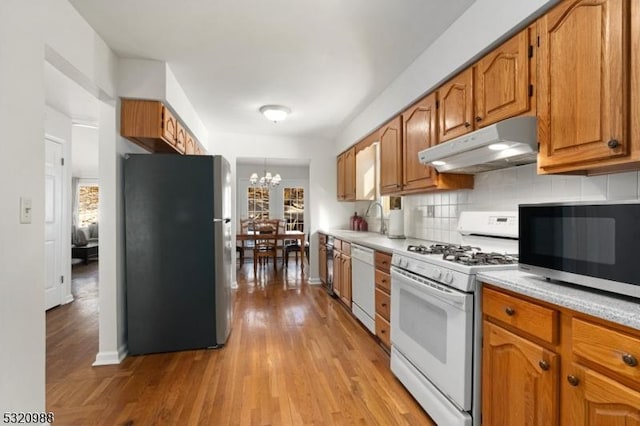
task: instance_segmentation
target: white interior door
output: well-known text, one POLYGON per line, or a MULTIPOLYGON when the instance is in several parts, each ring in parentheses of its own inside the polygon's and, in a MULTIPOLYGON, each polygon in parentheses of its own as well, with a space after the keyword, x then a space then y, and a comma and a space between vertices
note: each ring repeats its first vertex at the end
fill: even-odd
POLYGON ((62 186, 62 144, 45 138, 45 256, 45 280, 44 284, 45 296, 45 309, 49 309, 62 303, 62 186))

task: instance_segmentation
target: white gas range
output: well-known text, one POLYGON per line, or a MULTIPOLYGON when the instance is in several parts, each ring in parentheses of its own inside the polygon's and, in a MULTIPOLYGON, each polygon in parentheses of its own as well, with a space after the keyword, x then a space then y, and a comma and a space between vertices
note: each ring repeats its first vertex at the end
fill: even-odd
POLYGON ((480 425, 480 393, 481 317, 480 297, 476 297, 476 275, 479 271, 517 269, 518 212, 464 212, 460 215, 458 230, 462 235, 462 245, 427 244, 394 251, 391 272, 392 285, 391 292, 391 369, 437 424, 445 425, 480 425))

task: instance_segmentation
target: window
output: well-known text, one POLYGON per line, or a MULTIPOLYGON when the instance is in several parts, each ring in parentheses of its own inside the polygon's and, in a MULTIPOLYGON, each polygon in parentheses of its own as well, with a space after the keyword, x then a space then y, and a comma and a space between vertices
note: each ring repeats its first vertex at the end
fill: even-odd
POLYGON ((284 188, 284 219, 286 223, 286 229, 300 231, 304 232, 304 188, 300 187, 294 187, 292 188, 284 188))
POLYGON ((248 218, 256 220, 265 219, 269 219, 269 188, 249 187, 248 190, 248 218))
POLYGON ((79 228, 88 227, 91 223, 98 223, 99 189, 98 185, 91 185, 81 184, 78 188, 78 218, 79 228))

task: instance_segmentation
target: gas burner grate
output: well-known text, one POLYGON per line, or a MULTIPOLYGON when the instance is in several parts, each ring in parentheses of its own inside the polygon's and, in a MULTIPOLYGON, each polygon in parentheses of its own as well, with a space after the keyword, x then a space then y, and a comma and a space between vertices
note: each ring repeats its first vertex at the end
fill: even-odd
POLYGON ((477 247, 456 245, 457 244, 433 244, 427 247, 423 245, 409 245, 407 249, 409 252, 413 252, 423 254, 440 254, 444 255, 456 253, 463 253, 473 251, 480 251, 481 249, 477 247))
POLYGON ((444 260, 450 261, 470 266, 479 265, 498 265, 513 264, 518 262, 517 255, 495 253, 473 252, 450 253, 442 256, 444 260))

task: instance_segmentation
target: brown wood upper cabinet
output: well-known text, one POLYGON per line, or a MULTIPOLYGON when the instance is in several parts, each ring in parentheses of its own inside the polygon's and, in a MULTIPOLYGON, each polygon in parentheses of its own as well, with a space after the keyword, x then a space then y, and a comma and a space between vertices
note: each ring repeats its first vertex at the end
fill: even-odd
MULTIPOLYGON (((631 149, 630 120, 630 84, 638 95, 637 57, 630 72, 630 55, 638 55, 631 48, 631 34, 633 34, 633 46, 638 47, 638 22, 640 17, 638 1, 622 0, 565 0, 538 20, 539 48, 538 134, 540 143, 539 172, 544 173, 572 171, 597 171, 597 169, 628 162, 631 149)), ((639 158, 637 151, 633 154, 636 162, 639 158)))
POLYGON ((129 99, 121 99, 121 135, 151 152, 172 153, 184 153, 187 131, 178 121, 175 115, 160 101, 129 99))
POLYGON ((401 116, 397 116, 380 129, 380 193, 383 195, 399 193, 402 187, 402 135, 401 116))
POLYGON ((177 150, 182 153, 185 153, 185 150, 187 135, 186 129, 179 123, 181 122, 177 122, 177 126, 176 137, 175 141, 177 150))
POLYGON ((402 113, 403 133, 403 190, 423 189, 432 187, 436 185, 435 178, 436 172, 433 168, 420 163, 418 159, 418 153, 423 150, 433 146, 437 144, 437 120, 436 97, 435 92, 427 96, 402 113))
POLYGON ((337 197, 339 201, 345 201, 345 171, 344 152, 337 157, 337 197))
POLYGON ((474 128, 473 123, 473 68, 470 67, 459 74, 440 87, 437 91, 439 104, 439 142, 443 142, 470 132, 474 128))
POLYGON ((344 153, 344 196, 345 200, 352 201, 356 199, 356 178, 355 174, 356 162, 355 146, 352 147, 344 153))
POLYGON ((196 142, 195 141, 192 135, 188 132, 186 133, 185 150, 185 154, 188 155, 195 155, 196 142))
POLYGON ((434 168, 420 163, 418 157, 419 152, 437 144, 437 117, 436 96, 435 92, 428 95, 408 109, 402 113, 403 132, 402 137, 402 148, 403 152, 401 168, 403 172, 401 193, 406 194, 428 190, 473 188, 474 179, 472 175, 450 174, 446 173, 440 174, 434 168))
POLYGON ((479 128, 507 118, 513 117, 530 111, 533 87, 530 76, 535 76, 535 68, 531 69, 529 61, 534 54, 533 46, 530 42, 530 29, 527 28, 482 58, 475 66, 475 84, 474 91, 475 113, 475 127, 479 128))

